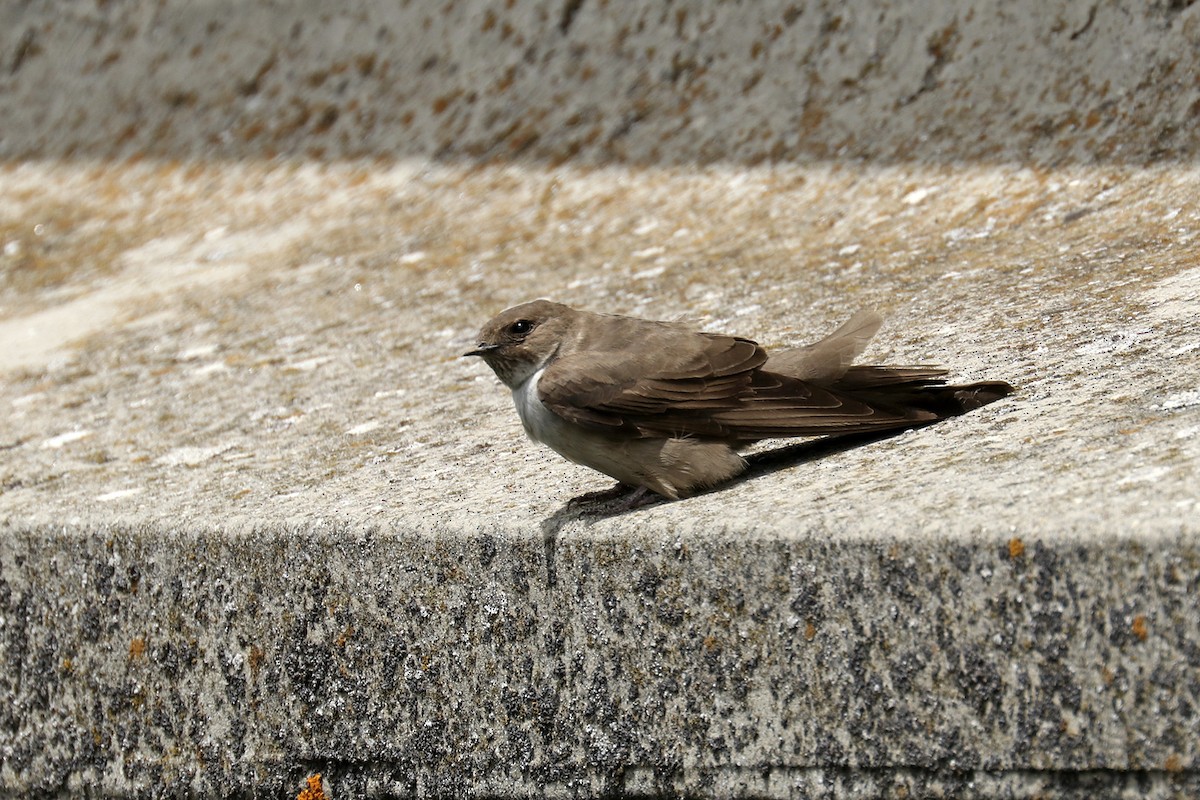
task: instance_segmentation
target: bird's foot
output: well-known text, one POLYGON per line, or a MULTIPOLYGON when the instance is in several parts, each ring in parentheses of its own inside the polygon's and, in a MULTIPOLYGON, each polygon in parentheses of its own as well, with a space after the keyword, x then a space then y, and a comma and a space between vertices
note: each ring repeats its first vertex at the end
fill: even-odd
POLYGON ((663 499, 659 495, 644 487, 632 487, 623 483, 618 483, 610 489, 590 492, 571 499, 566 505, 566 509, 577 509, 582 507, 586 510, 597 511, 602 510, 606 515, 612 513, 622 513, 656 503, 663 499))

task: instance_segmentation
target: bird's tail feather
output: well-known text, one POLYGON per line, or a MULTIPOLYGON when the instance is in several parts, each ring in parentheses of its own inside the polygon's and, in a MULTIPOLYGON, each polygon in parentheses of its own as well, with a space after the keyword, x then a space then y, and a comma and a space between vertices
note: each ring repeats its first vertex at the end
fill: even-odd
POLYGON ((1003 398, 1015 391, 1011 385, 1002 381, 987 381, 958 385, 947 385, 944 380, 945 370, 927 366, 905 367, 879 367, 865 366, 851 368, 844 377, 829 388, 847 393, 880 408, 907 409, 918 409, 943 418, 963 414, 1003 398))

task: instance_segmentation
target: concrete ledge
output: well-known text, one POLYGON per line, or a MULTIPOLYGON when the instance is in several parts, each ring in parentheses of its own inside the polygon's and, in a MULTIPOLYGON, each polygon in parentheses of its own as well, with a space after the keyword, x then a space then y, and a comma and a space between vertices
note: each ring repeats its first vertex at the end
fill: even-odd
POLYGON ((0 537, 6 744, 2 779, 11 792, 118 792, 153 786, 160 794, 211 794, 242 786, 275 795, 296 789, 306 774, 320 772, 336 796, 675 793, 704 796, 869 797, 880 791, 1026 797, 1134 789, 1148 797, 1185 796, 1200 786, 1193 715, 1200 698, 1200 554, 1193 538, 1143 542, 1123 537, 1080 543, 1069 538, 885 541, 806 535, 787 541, 719 531, 565 536, 552 546, 557 581, 548 584, 547 551, 525 534, 488 525, 456 534, 320 525, 197 533, 154 526, 26 527, 8 524, 0 537))

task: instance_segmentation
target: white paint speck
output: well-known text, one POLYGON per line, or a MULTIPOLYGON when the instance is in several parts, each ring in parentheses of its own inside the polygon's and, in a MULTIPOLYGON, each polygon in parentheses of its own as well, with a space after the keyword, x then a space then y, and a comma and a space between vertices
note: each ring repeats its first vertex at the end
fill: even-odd
POLYGON ((194 376, 201 377, 225 370, 227 367, 224 361, 216 361, 196 368, 189 373, 194 376))
POLYGON ((101 494, 96 496, 95 500, 99 502, 109 502, 140 494, 144 490, 140 488, 135 488, 116 490, 101 494))
POLYGON ((196 466, 232 448, 232 444, 225 443, 207 447, 186 446, 175 448, 155 460, 156 464, 167 466, 196 466))
POLYGON ((650 279, 658 277, 666 271, 666 265, 660 265, 643 270, 636 273, 632 276, 636 279, 650 279))
POLYGON ((662 254, 666 252, 665 248, 660 246, 656 246, 632 252, 630 257, 639 258, 651 258, 662 254))
POLYGON ((358 425, 351 428, 346 431, 347 435, 355 436, 364 434, 374 430, 380 427, 380 423, 377 421, 370 421, 358 425))
POLYGON ((907 205, 916 205, 922 202, 937 189, 935 187, 923 187, 914 190, 905 195, 900 201, 907 205))
POLYGON ((187 361, 200 359, 210 356, 216 352, 218 348, 218 344, 212 343, 192 347, 182 351, 176 357, 176 361, 187 361))
POLYGON ((93 432, 86 430, 78 430, 64 433, 46 440, 41 444, 41 448, 57 449, 62 447, 67 444, 90 436, 93 432))
POLYGON ((331 360, 330 356, 319 356, 288 364, 287 368, 298 371, 310 371, 331 360))

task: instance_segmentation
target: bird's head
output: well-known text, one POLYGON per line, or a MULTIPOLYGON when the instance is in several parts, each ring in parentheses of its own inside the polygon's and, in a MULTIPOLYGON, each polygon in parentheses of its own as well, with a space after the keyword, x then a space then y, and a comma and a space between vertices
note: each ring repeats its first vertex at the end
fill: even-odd
POLYGON ((498 314, 484 325, 478 336, 478 346, 463 355, 481 357, 493 370, 499 379, 510 388, 515 388, 523 383, 533 374, 547 365, 570 335, 577 312, 567 306, 546 300, 537 300, 510 308, 498 314))

